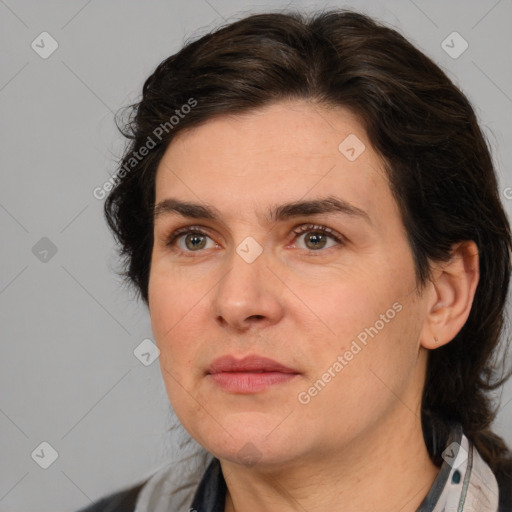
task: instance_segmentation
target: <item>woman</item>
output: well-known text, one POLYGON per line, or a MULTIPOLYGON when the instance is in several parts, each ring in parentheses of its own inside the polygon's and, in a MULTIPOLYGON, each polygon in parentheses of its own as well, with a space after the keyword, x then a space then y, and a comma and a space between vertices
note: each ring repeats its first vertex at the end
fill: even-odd
POLYGON ((496 411, 488 393, 506 380, 493 365, 500 337, 510 273, 511 229, 500 201, 490 153, 468 100, 432 61, 396 32, 356 12, 333 10, 306 17, 298 14, 255 14, 201 37, 161 63, 144 85, 142 98, 124 135, 132 139, 105 205, 106 218, 121 247, 126 276, 148 306, 164 382, 172 406, 185 430, 204 448, 203 459, 162 470, 137 486, 106 497, 87 511, 265 511, 269 510, 418 511, 511 511, 512 464, 508 447, 490 428, 496 411))

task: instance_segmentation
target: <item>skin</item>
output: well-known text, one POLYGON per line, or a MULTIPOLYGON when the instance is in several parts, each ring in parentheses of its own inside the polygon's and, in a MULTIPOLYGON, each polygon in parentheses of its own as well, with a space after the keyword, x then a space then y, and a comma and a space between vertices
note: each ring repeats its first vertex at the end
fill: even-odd
POLYGON ((420 293, 417 286, 413 259, 397 205, 391 193, 381 158, 375 153, 358 118, 344 108, 333 109, 298 100, 277 103, 246 115, 220 117, 178 134, 162 158, 156 174, 156 204, 169 198, 211 205, 219 211, 220 219, 191 219, 171 213, 156 216, 149 286, 149 310, 165 386, 173 408, 188 434, 219 459, 227 486, 225 511, 263 512, 268 511, 414 511, 419 506, 438 472, 428 456, 421 429, 420 414, 428 351, 452 340, 467 319, 478 280, 478 255, 473 241, 455 245, 451 262, 433 266, 433 278, 420 293), (212 360, 227 353, 239 358, 252 353, 268 357, 300 372, 294 379, 254 394, 237 394, 220 389, 205 372, 212 360), (275 222, 265 217, 269 208, 288 202, 329 197, 337 197, 366 212, 368 217, 335 213, 307 215, 275 222), (353 341, 397 303, 402 307, 354 357, 306 405, 298 400, 350 347, 353 341), (170 233, 184 226, 197 226, 204 234, 200 250, 183 235, 171 246, 165 245, 170 233), (367 147, 355 161, 350 161, 337 148, 349 134, 355 134, 367 147), (315 240, 315 228, 296 236, 292 230, 307 224, 327 226, 344 237, 343 244, 328 236, 315 240), (248 236, 256 240, 264 251, 250 264, 235 251, 248 236), (251 459, 242 458, 249 451, 251 459))

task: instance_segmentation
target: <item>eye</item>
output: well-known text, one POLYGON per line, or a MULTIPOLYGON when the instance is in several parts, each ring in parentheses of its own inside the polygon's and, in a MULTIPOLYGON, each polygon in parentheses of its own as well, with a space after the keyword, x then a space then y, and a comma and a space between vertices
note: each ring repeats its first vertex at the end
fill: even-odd
POLYGON ((344 237, 331 229, 325 226, 309 224, 309 225, 300 226, 299 228, 293 231, 297 235, 296 239, 300 238, 304 235, 304 240, 305 246, 299 248, 303 249, 311 249, 315 251, 322 249, 329 248, 335 245, 344 245, 344 237), (326 243, 330 240, 335 243, 326 247, 326 243))
MULTIPOLYGON (((295 241, 304 238, 303 242, 297 246, 301 249, 313 251, 317 251, 330 248, 336 245, 343 245, 345 241, 344 237, 330 228, 320 225, 309 224, 297 227, 293 232, 296 236, 295 241), (328 244, 330 240, 331 245, 328 244)), ((204 249, 211 249, 219 246, 203 230, 193 226, 178 229, 170 234, 166 241, 166 245, 183 253, 188 253, 199 252, 204 249)))
POLYGON ((213 247, 216 245, 210 237, 202 231, 196 228, 187 227, 179 229, 173 232, 166 241, 166 245, 169 247, 177 246, 180 251, 185 252, 197 252, 203 249, 213 248, 211 246, 207 247, 208 239, 213 243, 213 247))

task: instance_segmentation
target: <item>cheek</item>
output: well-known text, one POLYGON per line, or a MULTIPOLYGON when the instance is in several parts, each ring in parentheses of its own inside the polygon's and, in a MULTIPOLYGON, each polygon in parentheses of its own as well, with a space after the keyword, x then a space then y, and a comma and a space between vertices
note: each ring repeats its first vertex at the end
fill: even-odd
POLYGON ((378 421, 390 408, 405 404, 411 409, 415 407, 408 390, 414 374, 417 370, 418 350, 415 341, 419 332, 414 319, 419 320, 417 307, 403 301, 391 303, 391 308, 377 306, 374 310, 366 304, 371 313, 358 312, 354 304, 346 308, 344 315, 346 326, 340 320, 336 346, 314 347, 310 356, 321 362, 310 376, 308 387, 300 390, 308 393, 308 388, 314 396, 306 407, 310 407, 310 413, 318 417, 325 415, 325 411, 329 410, 329 420, 324 426, 329 435, 335 436, 359 431, 366 426, 378 421), (382 312, 384 320, 379 317, 382 312), (375 316, 374 311, 380 314, 375 316))
POLYGON ((315 339, 310 335, 307 350, 310 361, 314 361, 310 377, 313 382, 331 368, 331 372, 341 376, 332 387, 357 398, 362 392, 369 401, 380 392, 386 393, 386 386, 379 381, 379 377, 393 389, 394 384, 399 386, 404 377, 412 371, 417 357, 419 332, 423 321, 418 303, 410 291, 414 284, 407 272, 401 279, 391 274, 374 272, 372 276, 368 275, 361 279, 346 280, 336 286, 331 285, 328 293, 324 292, 309 290, 305 300, 318 315, 311 325, 305 325, 305 332, 323 332, 325 336, 315 339))
POLYGON ((370 338, 381 337, 381 333, 389 330, 389 326, 396 322, 402 308, 405 295, 403 284, 397 285, 398 280, 394 282, 375 271, 363 271, 351 274, 340 272, 343 276, 336 281, 331 275, 329 280, 322 281, 316 280, 314 288, 303 283, 299 286, 294 286, 294 292, 308 307, 308 311, 302 308, 305 315, 299 315, 299 309, 295 309, 295 320, 298 325, 304 325, 306 318, 310 319, 307 331, 314 333, 314 325, 317 333, 326 341, 313 349, 346 350, 353 340, 359 340, 362 344, 370 338))
POLYGON ((148 288, 149 310, 155 335, 162 339, 172 334, 189 315, 193 312, 195 307, 199 306, 205 292, 205 285, 203 281, 192 279, 190 275, 185 276, 175 269, 172 271, 166 267, 165 262, 159 261, 151 268, 148 288))
POLYGON ((179 293, 174 279, 172 286, 164 277, 154 274, 150 280, 150 285, 148 290, 150 319, 155 342, 160 351, 159 362, 162 376, 169 400, 180 422, 187 424, 190 418, 201 411, 194 411, 198 404, 191 396, 195 395, 193 377, 197 371, 196 364, 196 355, 198 350, 197 341, 200 339, 193 330, 198 322, 194 322, 194 305, 197 301, 193 301, 179 293))
MULTIPOLYGON (((197 324, 192 320, 197 309, 200 305, 201 294, 193 291, 199 288, 190 285, 185 289, 192 290, 192 293, 182 293, 180 279, 170 279, 167 274, 151 273, 148 290, 150 319, 155 341, 160 351, 160 364, 174 374, 187 375, 186 369, 192 364, 191 357, 194 352, 194 341, 199 339, 191 329, 197 324)), ((163 377, 167 380, 165 372, 163 377)))

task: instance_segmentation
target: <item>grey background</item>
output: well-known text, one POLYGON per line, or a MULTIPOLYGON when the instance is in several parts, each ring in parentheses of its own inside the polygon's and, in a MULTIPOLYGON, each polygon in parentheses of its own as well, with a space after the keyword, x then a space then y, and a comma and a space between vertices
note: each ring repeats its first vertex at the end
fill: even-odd
MULTIPOLYGON (((134 349, 152 334, 146 308, 133 300, 114 273, 117 264, 113 241, 102 218, 102 202, 93 197, 93 188, 101 186, 115 170, 115 157, 120 155, 124 142, 113 124, 113 112, 138 99, 143 81, 160 61, 180 48, 187 37, 201 35, 218 25, 250 13, 292 7, 354 6, 397 28, 439 64, 473 101, 493 149, 506 209, 511 213, 512 185, 512 0, 444 1, 258 2, 218 0, 133 1, 30 1, 0 0, 0 139, 2 159, 0 197, 0 322, 2 335, 0 369, 0 511, 73 511, 108 493, 139 481, 180 455, 180 433, 167 430, 174 422, 157 361, 146 367, 133 354, 134 349), (457 60, 447 55, 440 43, 455 30, 469 43, 469 47, 457 60), (58 49, 45 60, 30 47, 44 30, 58 42, 58 49), (31 455, 44 440, 58 452, 58 457, 48 469, 42 469, 31 455), (47 237, 58 251, 53 256, 49 245, 47 237)), ((507 384, 495 428, 512 445, 512 383, 507 384)))

